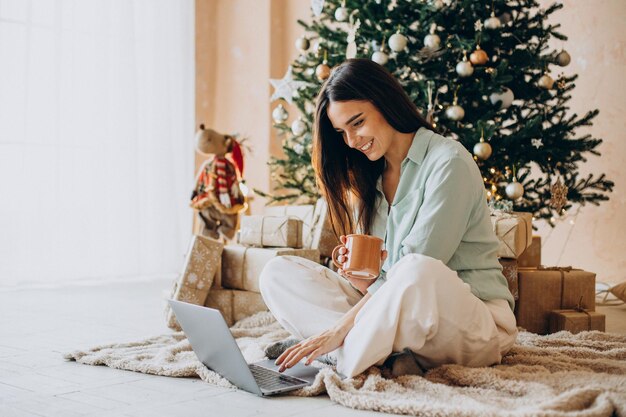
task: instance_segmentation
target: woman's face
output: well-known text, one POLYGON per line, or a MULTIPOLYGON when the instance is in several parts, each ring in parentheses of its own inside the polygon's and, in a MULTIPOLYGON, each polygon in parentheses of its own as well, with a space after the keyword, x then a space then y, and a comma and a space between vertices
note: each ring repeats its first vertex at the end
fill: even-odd
POLYGON ((389 148, 396 131, 387 122, 383 116, 374 105, 368 101, 360 100, 330 102, 327 110, 327 114, 332 124, 336 131, 342 134, 344 142, 350 147, 358 150, 364 153, 370 161, 375 161, 383 157, 389 148))

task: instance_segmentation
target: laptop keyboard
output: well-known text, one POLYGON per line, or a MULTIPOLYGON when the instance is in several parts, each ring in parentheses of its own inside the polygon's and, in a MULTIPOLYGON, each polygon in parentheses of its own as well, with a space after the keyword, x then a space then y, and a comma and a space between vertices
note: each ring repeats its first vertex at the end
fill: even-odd
POLYGON ((304 380, 286 375, 280 373, 254 364, 250 364, 249 367, 254 377, 258 384, 262 389, 270 391, 297 385, 301 385, 308 382, 304 380))

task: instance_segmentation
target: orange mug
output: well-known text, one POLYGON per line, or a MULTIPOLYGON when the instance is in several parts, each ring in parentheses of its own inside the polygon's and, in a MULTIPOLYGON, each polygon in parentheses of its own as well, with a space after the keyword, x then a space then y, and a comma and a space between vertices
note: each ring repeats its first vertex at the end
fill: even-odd
POLYGON ((383 240, 375 236, 360 234, 351 234, 346 236, 346 244, 337 246, 333 249, 332 256, 332 260, 336 267, 343 269, 345 274, 352 278, 361 279, 375 279, 379 276, 382 265, 381 253, 382 253, 383 240), (348 259, 342 264, 338 262, 338 250, 343 246, 347 247, 348 253, 344 256, 348 259))

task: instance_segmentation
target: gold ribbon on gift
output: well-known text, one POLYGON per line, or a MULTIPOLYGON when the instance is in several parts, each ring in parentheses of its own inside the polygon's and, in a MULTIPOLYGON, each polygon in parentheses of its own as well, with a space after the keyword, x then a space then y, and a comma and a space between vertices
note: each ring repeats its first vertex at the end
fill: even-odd
MULTIPOLYGON (((497 237, 497 228, 499 222, 506 219, 510 219, 518 217, 514 212, 509 212, 501 210, 493 210, 490 215, 494 217, 493 226, 493 230, 497 237)), ((529 236, 528 224, 523 220, 524 228, 524 248, 528 248, 530 246, 529 239, 528 234, 529 236)), ((498 236, 498 240, 503 243, 504 243, 511 253, 515 253, 515 250, 507 244, 508 243, 499 237, 498 236)), ((532 242, 532 232, 531 234, 530 242, 532 242)))

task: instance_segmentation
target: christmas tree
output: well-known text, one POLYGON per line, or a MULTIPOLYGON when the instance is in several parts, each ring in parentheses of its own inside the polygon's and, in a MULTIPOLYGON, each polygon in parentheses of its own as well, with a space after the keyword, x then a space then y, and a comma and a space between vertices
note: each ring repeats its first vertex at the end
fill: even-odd
POLYGON ((598 203, 608 199, 614 183, 602 174, 579 178, 578 169, 588 154, 600 155, 596 148, 603 141, 588 134, 576 137, 577 128, 591 125, 599 110, 590 110, 582 117, 566 114, 577 74, 567 75, 559 71, 572 60, 565 50, 549 50, 548 40, 552 37, 565 41, 567 37, 557 31, 559 25, 548 25, 548 16, 563 7, 558 2, 543 10, 534 0, 497 0, 490 3, 467 0, 341 0, 311 0, 311 22, 299 21, 307 33, 295 41, 301 55, 291 64, 282 80, 270 80, 275 88, 272 100, 284 100, 296 106, 300 114, 291 125, 286 123, 289 116, 281 102, 274 109, 272 115, 283 142, 284 157, 274 158, 269 162, 276 187, 270 198, 272 202, 311 203, 319 197, 310 156, 315 98, 323 81, 329 76, 331 68, 350 57, 369 58, 386 67, 400 82, 416 105, 440 133, 461 143, 472 153, 483 175, 487 197, 497 205, 532 213, 537 218, 545 218, 551 224, 573 204, 598 203))

